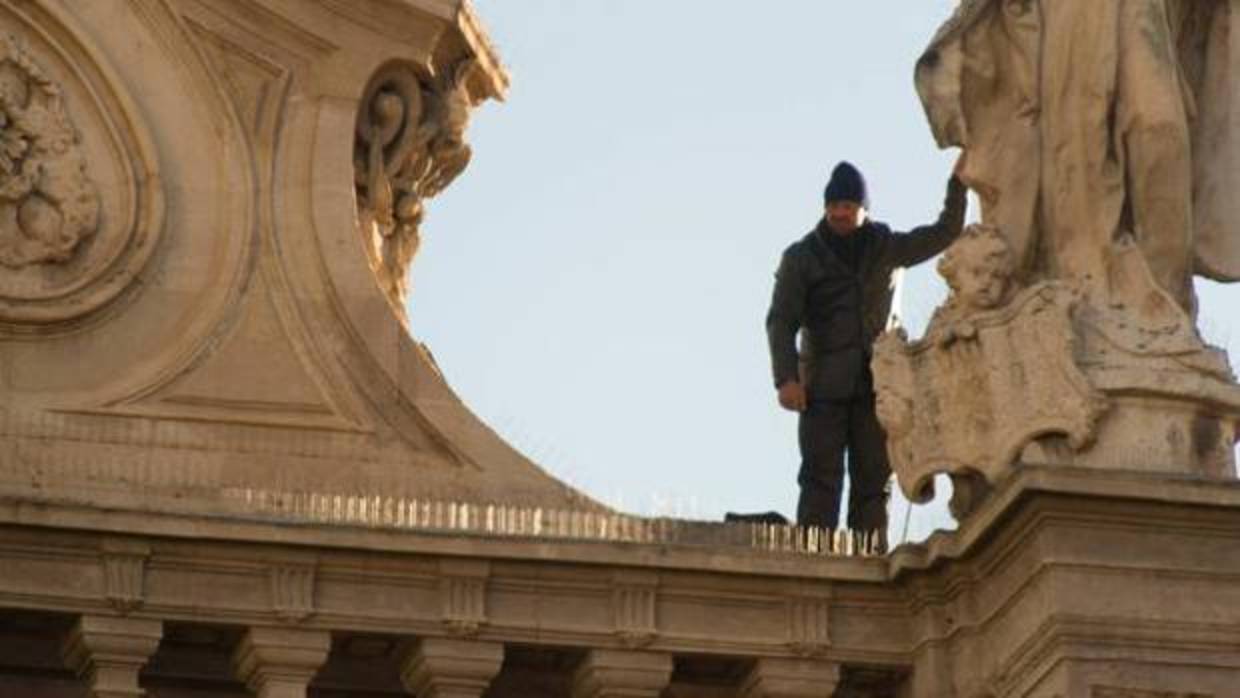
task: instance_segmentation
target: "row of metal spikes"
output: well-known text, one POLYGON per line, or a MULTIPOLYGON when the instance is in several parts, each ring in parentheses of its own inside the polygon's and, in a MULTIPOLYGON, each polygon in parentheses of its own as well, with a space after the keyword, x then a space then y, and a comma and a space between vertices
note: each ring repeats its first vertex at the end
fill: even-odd
POLYGON ((424 531, 450 534, 663 545, 691 545, 737 547, 761 551, 812 555, 869 556, 885 553, 883 533, 763 523, 723 523, 663 518, 649 518, 604 511, 561 510, 536 507, 437 501, 393 497, 283 492, 246 489, 229 491, 225 494, 240 501, 249 513, 308 523, 424 531))

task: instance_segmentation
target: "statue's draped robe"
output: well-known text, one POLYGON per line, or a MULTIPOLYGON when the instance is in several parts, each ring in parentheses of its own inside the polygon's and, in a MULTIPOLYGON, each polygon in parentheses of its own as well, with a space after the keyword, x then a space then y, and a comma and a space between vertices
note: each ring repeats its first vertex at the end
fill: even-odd
POLYGON ((1240 31, 1231 32, 1233 14, 1240 18, 1240 0, 965 0, 934 40, 917 67, 917 87, 939 145, 965 148, 964 180, 980 194, 985 222, 997 225, 1012 244, 1025 282, 1049 278, 1074 279, 1106 294, 1113 242, 1129 237, 1136 242, 1156 282, 1186 308, 1192 308, 1191 277, 1196 273, 1220 280, 1240 280, 1240 114, 1235 89, 1240 67, 1240 31))

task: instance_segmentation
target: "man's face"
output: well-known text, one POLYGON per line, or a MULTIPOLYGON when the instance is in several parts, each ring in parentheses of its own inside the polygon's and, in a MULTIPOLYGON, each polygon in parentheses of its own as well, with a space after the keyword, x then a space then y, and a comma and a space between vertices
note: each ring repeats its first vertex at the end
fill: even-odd
POLYGON ((841 235, 849 235, 856 231, 863 221, 864 215, 864 208, 857 202, 840 200, 827 203, 826 208, 826 217, 829 228, 835 233, 841 235))

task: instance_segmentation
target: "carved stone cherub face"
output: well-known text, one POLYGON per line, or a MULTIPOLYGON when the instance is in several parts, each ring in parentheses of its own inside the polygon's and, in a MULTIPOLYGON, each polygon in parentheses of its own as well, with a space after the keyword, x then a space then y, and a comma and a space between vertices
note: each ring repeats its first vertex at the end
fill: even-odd
POLYGON ((976 224, 968 227, 944 255, 937 268, 953 292, 953 299, 959 307, 968 312, 976 312, 994 309, 1002 304, 1007 298, 1014 269, 1014 264, 1009 246, 995 227, 976 224))

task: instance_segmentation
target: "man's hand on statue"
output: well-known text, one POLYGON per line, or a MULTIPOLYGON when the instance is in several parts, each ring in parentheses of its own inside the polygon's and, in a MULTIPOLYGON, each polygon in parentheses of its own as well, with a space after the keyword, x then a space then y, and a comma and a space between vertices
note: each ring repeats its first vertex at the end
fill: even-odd
POLYGON ((800 412, 805 411, 807 399, 805 389, 799 381, 786 381, 778 387, 778 400, 780 405, 784 408, 791 411, 800 412))

